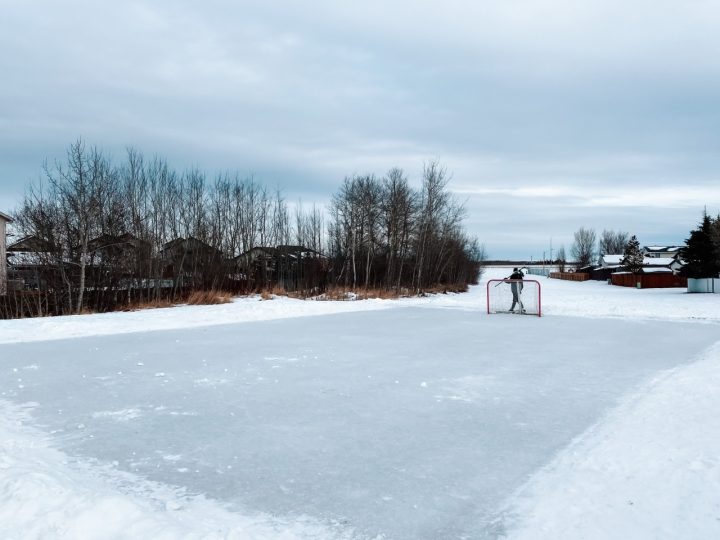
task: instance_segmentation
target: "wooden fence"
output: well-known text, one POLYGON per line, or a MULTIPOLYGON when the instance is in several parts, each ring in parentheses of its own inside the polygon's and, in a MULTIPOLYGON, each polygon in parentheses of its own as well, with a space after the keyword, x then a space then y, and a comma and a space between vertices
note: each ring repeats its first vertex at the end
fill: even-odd
POLYGON ((549 275, 550 278, 565 280, 576 281, 586 281, 590 279, 589 273, 581 272, 551 272, 549 275))
POLYGON ((650 273, 646 274, 618 273, 611 274, 611 283, 618 286, 644 288, 687 288, 687 278, 670 273, 650 273))

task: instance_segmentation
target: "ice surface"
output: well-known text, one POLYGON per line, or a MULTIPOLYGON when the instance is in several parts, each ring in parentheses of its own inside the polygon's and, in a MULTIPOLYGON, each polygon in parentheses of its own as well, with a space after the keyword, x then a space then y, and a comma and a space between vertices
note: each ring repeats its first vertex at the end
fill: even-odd
POLYGON ((124 474, 113 486, 120 493, 136 493, 144 481, 181 488, 166 500, 170 506, 190 504, 183 498, 201 494, 239 516, 273 516, 283 524, 307 517, 322 525, 320 537, 342 535, 404 539, 493 538, 504 533, 503 504, 538 470, 628 394, 663 371, 688 362, 718 339, 718 326, 604 318, 488 316, 466 304, 454 310, 450 296, 445 309, 409 308, 44 342, 5 344, 0 349, 0 398, 10 403, 35 403, 30 419, 63 455, 124 474))

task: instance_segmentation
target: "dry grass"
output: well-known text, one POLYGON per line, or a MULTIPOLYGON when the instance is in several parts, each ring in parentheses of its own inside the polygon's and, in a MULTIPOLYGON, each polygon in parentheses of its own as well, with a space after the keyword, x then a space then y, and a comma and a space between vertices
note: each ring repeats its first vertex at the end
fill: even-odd
POLYGON ((272 300, 276 296, 282 296, 299 297, 298 295, 289 293, 283 288, 277 285, 261 290, 259 294, 262 300, 272 300))
POLYGON ((330 287, 323 294, 316 297, 319 300, 332 300, 337 301, 354 300, 377 299, 394 299, 412 296, 411 292, 407 288, 395 289, 373 288, 353 290, 342 287, 330 287))
POLYGON ((212 289, 213 290, 201 291, 192 291, 186 301, 187 305, 215 305, 231 303, 233 298, 233 294, 227 291, 212 289))
POLYGON ((142 300, 134 301, 118 309, 120 311, 135 311, 149 309, 153 309, 173 307, 176 303, 169 299, 162 299, 142 300))
POLYGON ((467 284, 458 285, 439 285, 423 290, 420 294, 439 294, 456 293, 467 292, 469 288, 467 284))
POLYGON ((422 290, 418 292, 405 287, 389 289, 381 288, 374 288, 354 290, 342 287, 330 287, 323 294, 313 297, 317 300, 342 301, 351 300, 380 299, 391 299, 406 298, 416 296, 424 296, 436 294, 442 294, 467 292, 469 285, 439 285, 422 290))

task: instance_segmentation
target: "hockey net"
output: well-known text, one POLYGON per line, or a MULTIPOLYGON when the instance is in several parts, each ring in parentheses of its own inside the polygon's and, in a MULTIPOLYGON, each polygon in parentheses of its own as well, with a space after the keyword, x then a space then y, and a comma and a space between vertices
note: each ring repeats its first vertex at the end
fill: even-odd
POLYGON ((513 289, 519 290, 518 301, 514 307, 514 313, 522 313, 528 315, 541 316, 541 287, 539 282, 535 280, 490 279, 487 283, 487 313, 513 313, 510 308, 513 308, 513 289))

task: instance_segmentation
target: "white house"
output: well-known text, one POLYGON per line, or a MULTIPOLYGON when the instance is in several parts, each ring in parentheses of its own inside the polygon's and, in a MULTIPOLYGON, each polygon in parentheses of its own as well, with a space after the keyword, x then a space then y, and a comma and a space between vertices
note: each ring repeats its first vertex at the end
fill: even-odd
POLYGON ((647 273, 652 272, 672 272, 673 274, 677 274, 683 265, 682 261, 677 257, 655 257, 645 256, 643 263, 643 272, 647 273))
POLYGON ((683 246, 644 246, 643 249, 643 253, 645 257, 656 258, 675 258, 679 257, 680 251, 683 246))
MULTIPOLYGON (((684 264, 677 255, 673 256, 661 257, 652 254, 652 256, 645 254, 643 261, 643 272, 648 273, 663 272, 677 274, 684 264)), ((617 254, 609 254, 603 256, 600 261, 601 267, 615 271, 622 270, 622 263, 623 255, 617 254)))
POLYGON ((618 268, 621 266, 621 262, 623 258, 623 254, 606 254, 601 257, 600 262, 600 266, 604 268, 618 268))
POLYGON ((12 222, 11 217, 1 212, 0 213, 0 295, 5 295, 7 292, 7 267, 6 244, 6 228, 7 224, 12 222))

